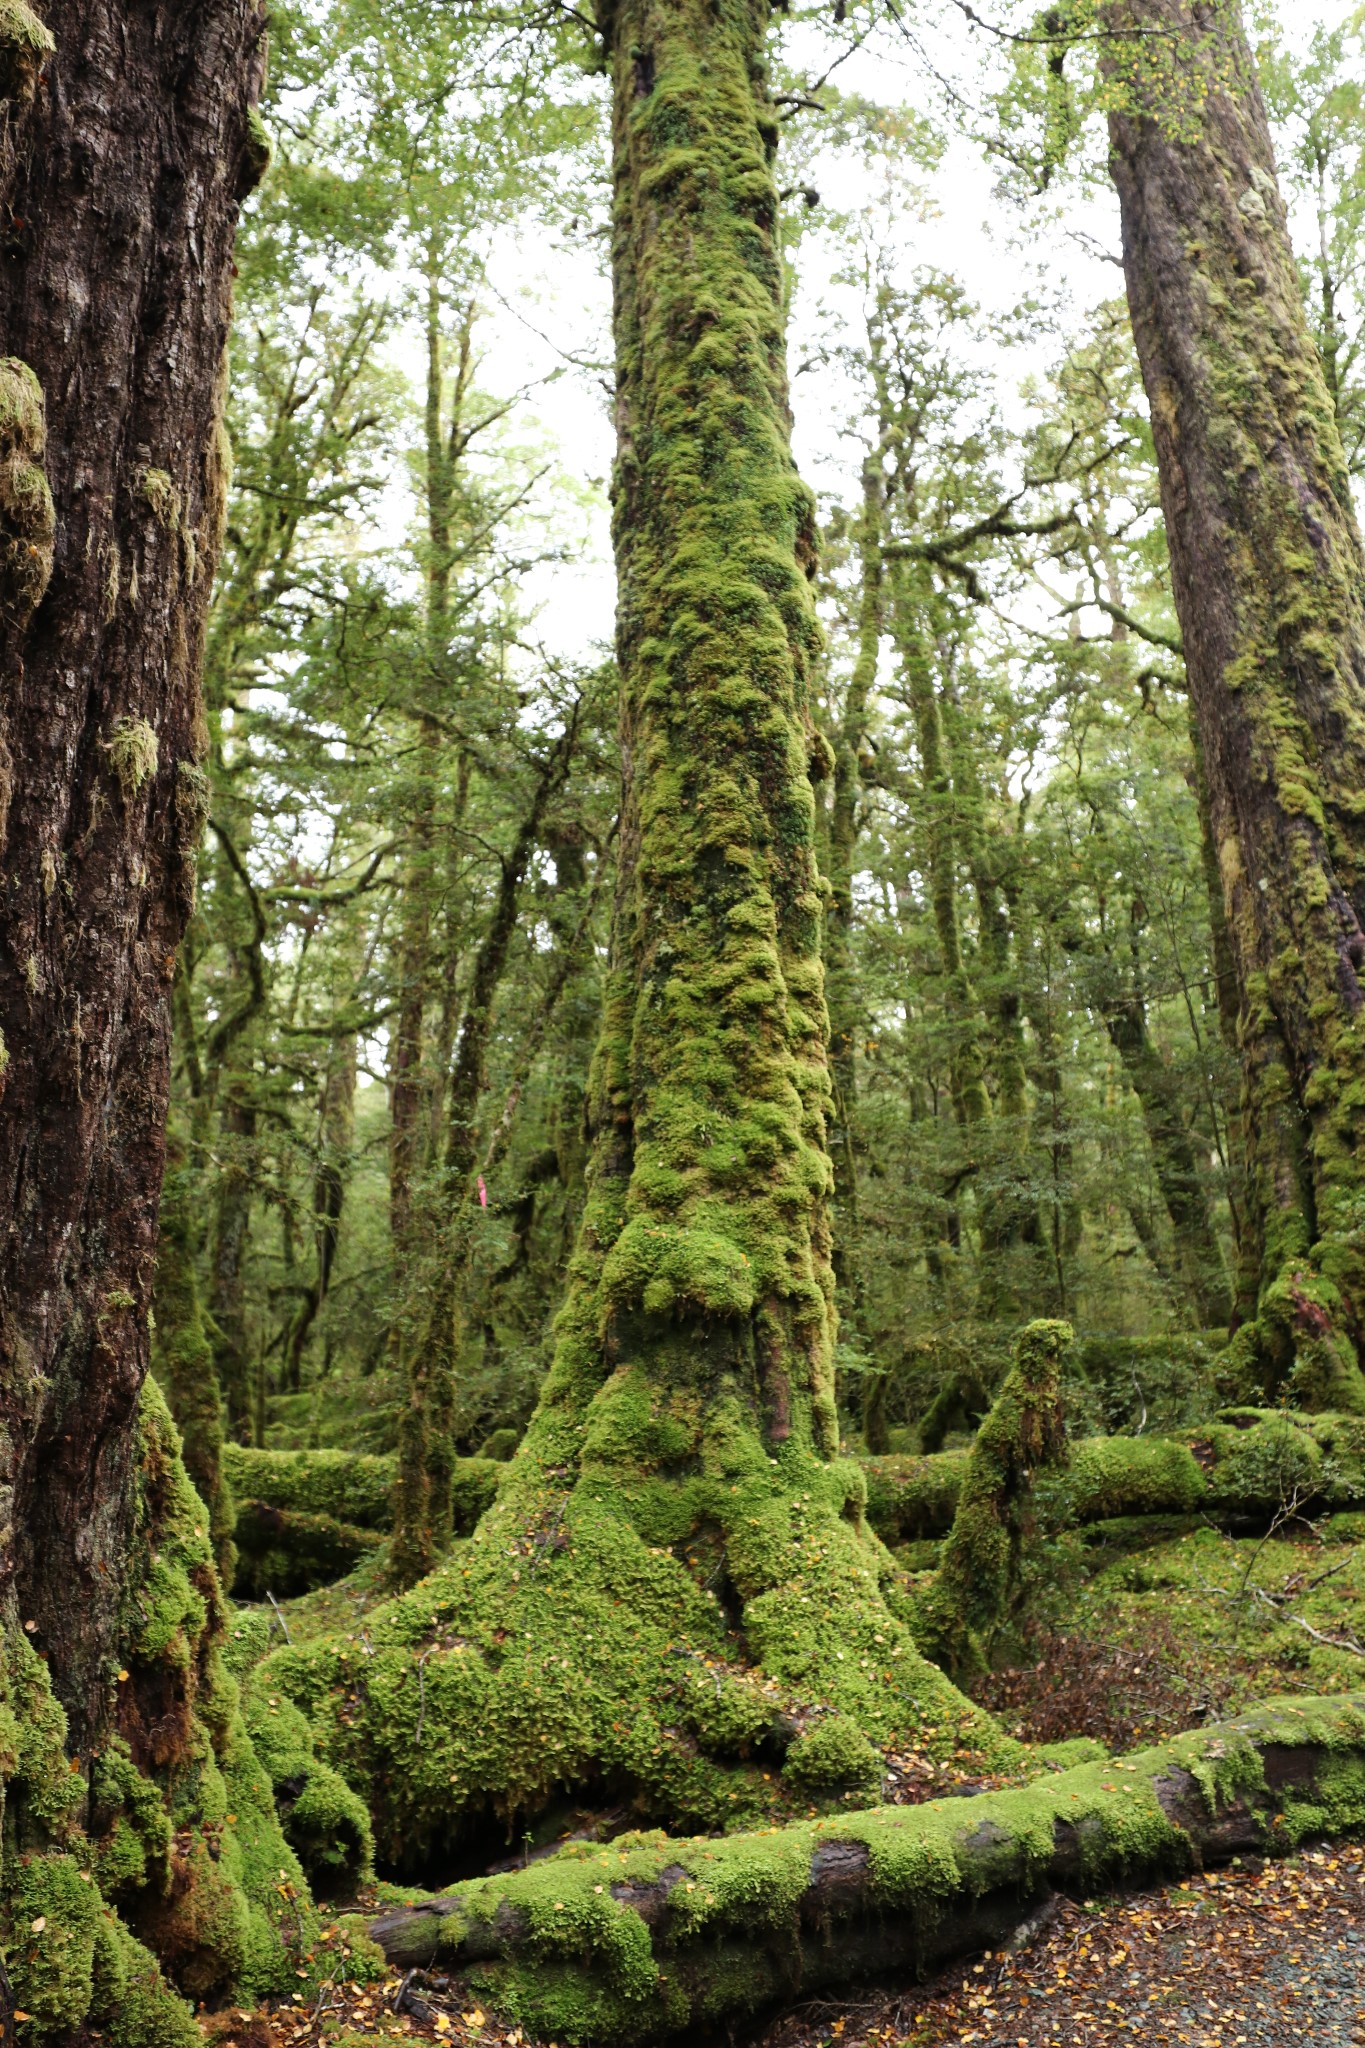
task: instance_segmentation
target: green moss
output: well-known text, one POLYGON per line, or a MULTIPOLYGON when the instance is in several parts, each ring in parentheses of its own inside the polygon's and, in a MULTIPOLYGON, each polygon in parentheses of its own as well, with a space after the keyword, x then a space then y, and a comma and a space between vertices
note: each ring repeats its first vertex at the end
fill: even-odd
POLYGON ((264 1451, 231 1444, 224 1447, 225 1470, 237 1497, 310 1514, 322 1514, 366 1528, 383 1529, 390 1525, 395 1463, 389 1458, 351 1454, 341 1451, 264 1451))
POLYGON ((254 189, 264 178, 270 166, 274 151, 273 141, 258 108, 253 106, 248 111, 248 132, 246 152, 246 190, 254 189))
POLYGON ((1013 1622, 1019 1602, 1023 1553, 1033 1529, 1032 1493, 1035 1474, 1067 1462, 1061 1403, 1061 1360, 1073 1337, 1070 1325, 1055 1321, 1036 1321, 1028 1325, 1017 1340, 1014 1363, 974 1443, 952 1525, 935 1580, 922 1602, 922 1639, 953 1667, 978 1668, 989 1660, 993 1639, 1013 1622))
POLYGON ((160 468, 147 467, 140 472, 138 478, 138 491, 159 526, 172 533, 178 531, 181 517, 181 499, 179 491, 170 475, 160 468))
POLYGON ((51 53, 55 48, 55 41, 50 31, 25 0, 0 0, 0 44, 10 49, 29 52, 39 58, 51 53))
MULTIPOLYGON (((50 490, 42 465, 46 436, 44 396, 32 369, 16 357, 0 357, 0 607, 25 622, 45 592, 52 568, 56 516, 50 490)), ((4 54, 17 46, 5 43, 0 32, 0 86, 5 72, 4 54)))
POLYGON ((881 1758, 855 1723, 838 1714, 821 1718, 794 1743, 785 1760, 785 1778, 798 1792, 866 1794, 881 1787, 881 1758))
POLYGON ((373 1837, 367 1810, 338 1774, 316 1758, 310 1727, 303 1715, 284 1698, 257 1687, 248 1691, 245 1718, 253 1746, 271 1781, 280 1820, 314 1891, 322 1896, 349 1895, 372 1873, 373 1837))
POLYGON ((126 804, 132 801, 157 770, 159 758, 159 743, 155 731, 144 719, 124 716, 117 721, 112 736, 105 744, 111 768, 118 782, 126 804))

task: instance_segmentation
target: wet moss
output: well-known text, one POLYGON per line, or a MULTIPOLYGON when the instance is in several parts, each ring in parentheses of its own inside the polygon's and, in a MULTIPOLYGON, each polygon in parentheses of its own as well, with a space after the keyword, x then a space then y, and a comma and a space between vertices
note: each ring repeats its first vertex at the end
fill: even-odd
POLYGON ((39 2041, 93 2023, 130 2048, 188 2048, 193 2023, 180 1995, 253 1999, 295 1990, 311 1981, 317 1924, 307 1878, 281 1823, 272 1768, 291 1830, 324 1881, 368 1868, 368 1823, 356 1797, 315 1756, 297 1715, 272 1739, 270 1704, 248 1703, 260 1719, 271 1769, 253 1743, 238 1682, 223 1660, 224 1605, 214 1566, 208 1514, 186 1475, 177 1433, 159 1388, 149 1379, 140 1399, 138 1465, 127 1584, 120 1624, 121 1669, 109 1674, 115 1702, 112 1728, 89 1759, 68 1756, 66 1720, 52 1695, 45 1668, 20 1630, 6 1629, 0 1671, 0 1775, 4 1805, 3 1863, 0 1867, 0 1936, 17 1996, 39 2041))

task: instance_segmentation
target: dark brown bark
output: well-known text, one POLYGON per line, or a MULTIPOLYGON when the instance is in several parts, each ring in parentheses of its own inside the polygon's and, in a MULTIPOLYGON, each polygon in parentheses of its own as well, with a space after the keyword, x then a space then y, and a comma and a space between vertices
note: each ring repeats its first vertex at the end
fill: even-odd
POLYGON ((1365 1255, 1358 1230, 1365 1121, 1365 822, 1365 567, 1335 415, 1300 293, 1260 90, 1235 0, 1112 0, 1107 26, 1144 35, 1146 58, 1129 66, 1124 41, 1108 44, 1111 80, 1134 75, 1111 118, 1113 170, 1121 204, 1128 300, 1152 418, 1176 598, 1238 984, 1249 1160, 1262 1252, 1257 1320, 1237 1333, 1238 1359, 1272 1389, 1293 1370, 1301 1398, 1365 1409, 1365 1255))
POLYGON ((55 47, 18 137, 0 309, 0 347, 34 371, 46 402, 46 467, 56 509, 54 566, 44 599, 30 617, 11 603, 0 631, 9 808, 0 921, 0 1022, 8 1055, 0 1117, 0 1399, 9 1518, 0 1585, 33 1621, 80 1750, 107 1716, 129 1502, 132 1415, 145 1372, 168 1083, 171 985, 178 943, 191 905, 203 807, 200 663, 227 481, 217 422, 237 209, 261 165, 249 118, 262 69, 264 16, 256 0, 203 0, 191 9, 153 0, 58 0, 47 11, 55 47))

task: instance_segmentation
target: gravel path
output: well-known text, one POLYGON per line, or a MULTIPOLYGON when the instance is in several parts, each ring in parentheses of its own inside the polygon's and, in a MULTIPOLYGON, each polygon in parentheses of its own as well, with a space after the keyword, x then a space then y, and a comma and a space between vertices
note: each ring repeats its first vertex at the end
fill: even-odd
POLYGON ((918 1989, 840 2008, 831 2002, 789 2016, 762 2034, 762 2048, 1044 2048, 1108 2048, 1108 2044, 1139 2041, 1149 2048, 1365 2048, 1365 1848, 1338 1846, 1281 1863, 1249 1863, 1177 1886, 1111 1903, 1062 1906, 1047 1933, 1021 1954, 987 1956, 918 1989))

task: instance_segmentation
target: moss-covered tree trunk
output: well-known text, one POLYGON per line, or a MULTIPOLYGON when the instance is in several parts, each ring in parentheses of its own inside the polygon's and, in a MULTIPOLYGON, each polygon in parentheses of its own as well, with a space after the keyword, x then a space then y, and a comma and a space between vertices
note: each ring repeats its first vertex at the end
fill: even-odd
POLYGON ((836 1457, 826 1051, 806 678, 814 651, 812 506, 790 459, 774 153, 778 130, 765 75, 766 0, 622 0, 601 14, 613 81, 618 460, 615 497, 625 787, 611 961, 591 1096, 594 1143, 588 1198, 549 1377, 527 1434, 474 1538, 407 1595, 367 1618, 369 1657, 341 1638, 275 1653, 271 1681, 309 1703, 327 1742, 373 1799, 384 1848, 411 1866, 488 1814, 518 1831, 562 1794, 712 1826, 876 1782, 875 1741, 908 1729, 933 1749, 1009 1747, 920 1655, 884 1597, 891 1561, 863 1524, 861 1472, 836 1457))
POLYGON ((219 413, 237 207, 265 162, 253 107, 264 63, 264 17, 255 0, 209 0, 185 9, 135 0, 52 0, 45 27, 21 0, 0 7, 0 176, 9 235, 0 323, 0 794, 6 888, 0 901, 0 1191, 0 1879, 0 2012, 7 2037, 18 2005, 28 2041, 72 2041, 99 2030, 114 2048, 194 2048, 193 2016, 168 1990, 140 1934, 195 1995, 293 1989, 316 1924, 222 1658, 223 1612, 203 1506, 189 1486, 174 1425, 147 1370, 177 945, 190 910, 206 794, 200 662, 227 484, 219 413))
MULTIPOLYGON (((0 1022, 5 1048, 0 1124, 0 1405, 3 1412, 4 1603, 32 1624, 80 1747, 111 1715, 138 1392, 145 1373, 169 1072, 170 996, 177 944, 191 905, 205 791, 199 662, 227 487, 217 422, 237 207, 260 159, 249 116, 263 61, 263 18, 252 0, 220 0, 174 13, 136 0, 58 0, 46 10, 52 50, 39 79, 32 63, 6 218, 24 223, 8 246, 0 330, 0 547, 5 891, 0 910, 0 1022)), ((35 17, 17 4, 0 15, 5 50, 35 17)))
POLYGON ((1292 1377, 1302 1398, 1365 1409, 1359 1354, 1365 1339, 1365 1021, 1365 812, 1365 567, 1333 407, 1302 303, 1261 95, 1235 0, 1114 0, 1108 25, 1140 32, 1145 42, 1110 44, 1110 71, 1120 104, 1111 119, 1113 171, 1121 202, 1128 299, 1153 423, 1175 588, 1239 986, 1248 1150, 1262 1247, 1258 1315, 1235 1339, 1241 1361, 1270 1389, 1292 1377))

